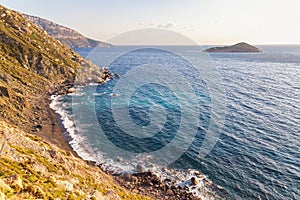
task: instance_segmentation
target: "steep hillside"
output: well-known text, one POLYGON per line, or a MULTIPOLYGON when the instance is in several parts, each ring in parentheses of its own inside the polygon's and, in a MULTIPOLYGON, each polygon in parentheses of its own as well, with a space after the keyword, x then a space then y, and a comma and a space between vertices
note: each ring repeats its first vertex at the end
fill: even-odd
POLYGON ((77 199, 113 200, 124 199, 150 199, 145 197, 139 196, 128 192, 116 184, 111 177, 105 174, 98 167, 90 165, 80 159, 75 157, 71 154, 62 150, 51 144, 42 141, 39 137, 32 135, 26 133, 5 123, 0 123, 0 199, 77 199))
POLYGON ((41 27, 51 36, 52 36, 63 43, 71 48, 81 48, 98 47, 96 46, 105 47, 110 47, 113 45, 104 42, 91 39, 86 37, 74 30, 70 28, 60 25, 48 20, 39 17, 23 14, 24 16, 32 22, 41 27))
POLYGON ((0 6, 0 56, 1 60, 0 77, 0 119, 19 126, 25 130, 31 130, 32 121, 37 117, 34 111, 38 112, 39 108, 37 104, 38 97, 42 97, 46 92, 55 90, 61 85, 72 82, 76 76, 79 70, 86 70, 85 76, 94 80, 100 79, 102 73, 100 68, 87 61, 74 51, 63 45, 58 41, 48 35, 43 29, 38 27, 16 12, 12 11, 0 6))
POLYGON ((49 94, 71 85, 79 71, 84 71, 84 76, 78 78, 83 84, 89 82, 102 81, 103 69, 87 61, 75 52, 48 35, 44 30, 35 25, 18 13, 10 10, 0 5, 0 199, 121 199, 148 199, 143 197, 130 193, 116 184, 111 177, 103 173, 98 167, 90 165, 78 158, 68 151, 62 150, 54 144, 62 145, 64 139, 61 132, 57 131, 59 127, 54 114, 49 107, 49 94), (47 140, 55 143, 44 142, 47 140))

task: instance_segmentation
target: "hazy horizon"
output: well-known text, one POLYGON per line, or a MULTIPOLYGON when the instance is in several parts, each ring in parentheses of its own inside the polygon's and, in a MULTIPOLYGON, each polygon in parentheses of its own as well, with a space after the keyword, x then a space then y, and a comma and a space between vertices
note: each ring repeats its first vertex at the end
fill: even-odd
POLYGON ((201 1, 191 0, 183 2, 178 0, 161 2, 157 0, 151 1, 135 1, 113 0, 109 2, 103 1, 88 1, 88 3, 76 0, 55 1, 38 1, 30 0, 26 1, 8 0, 0 0, 1 4, 11 9, 27 14, 43 18, 73 29, 88 37, 98 40, 106 41, 119 34, 129 31, 146 28, 161 28, 176 32, 186 36, 200 45, 229 45, 241 42, 245 42, 256 45, 300 45, 300 27, 296 25, 300 23, 300 16, 297 12, 300 2, 293 0, 288 0, 284 2, 275 2, 270 0, 258 1, 259 0, 241 2, 236 0, 232 0, 224 2, 219 0, 207 1, 201 1))

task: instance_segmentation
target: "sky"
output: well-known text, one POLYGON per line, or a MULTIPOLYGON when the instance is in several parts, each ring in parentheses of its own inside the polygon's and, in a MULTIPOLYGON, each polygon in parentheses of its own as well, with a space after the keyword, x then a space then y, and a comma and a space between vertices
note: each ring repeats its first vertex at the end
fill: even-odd
POLYGON ((166 29, 177 32, 191 39, 201 45, 211 44, 224 45, 232 44, 243 41, 253 44, 300 44, 300 0, 186 0, 84 0, 0 0, 0 4, 12 9, 28 14, 45 18, 60 24, 74 29, 86 36, 99 40, 106 41, 113 37, 125 32, 145 28, 159 28, 166 29))

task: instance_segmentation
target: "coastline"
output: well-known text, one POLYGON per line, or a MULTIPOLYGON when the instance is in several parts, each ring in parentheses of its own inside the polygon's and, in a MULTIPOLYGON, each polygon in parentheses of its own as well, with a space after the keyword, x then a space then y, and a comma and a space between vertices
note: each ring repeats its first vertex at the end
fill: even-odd
POLYGON ((74 150, 69 142, 72 140, 72 136, 68 136, 67 129, 63 124, 61 117, 61 115, 51 108, 51 96, 49 96, 43 100, 48 103, 46 106, 49 118, 46 122, 43 122, 43 131, 40 131, 38 135, 39 136, 62 149, 73 154, 75 156, 81 159, 91 166, 96 166, 109 176, 111 176, 117 184, 129 191, 136 194, 149 197, 152 199, 162 199, 179 200, 183 199, 192 200, 199 200, 200 198, 188 192, 188 188, 184 188, 176 187, 173 183, 166 181, 162 181, 158 176, 158 175, 151 171, 147 172, 136 173, 130 174, 112 174, 108 172, 103 170, 100 165, 96 165, 96 162, 92 161, 86 160, 78 155, 78 153, 74 150))
MULTIPOLYGON (((73 146, 74 145, 71 141, 74 139, 72 134, 68 133, 68 127, 64 127, 64 120, 65 116, 60 110, 62 105, 58 106, 55 102, 58 98, 67 94, 51 96, 52 98, 48 97, 48 107, 51 118, 56 120, 56 124, 53 130, 57 133, 52 132, 53 136, 60 135, 54 140, 63 149, 70 152, 84 161, 89 165, 96 166, 113 178, 115 182, 130 192, 149 197, 153 199, 191 199, 195 200, 202 199, 220 199, 218 192, 220 188, 214 184, 204 175, 197 171, 190 174, 192 176, 180 184, 171 178, 163 178, 156 172, 144 170, 137 172, 121 172, 116 174, 112 171, 107 171, 99 164, 93 160, 90 160, 81 154, 81 150, 73 146), (191 177, 195 177, 197 184, 193 183, 191 177), (56 106, 50 106, 52 102, 56 106), (194 191, 199 189, 199 193, 194 191), (79 153, 75 150, 79 150, 79 153)), ((49 135, 44 134, 47 140, 49 135)), ((73 133, 73 126, 71 131, 73 133)))
POLYGON ((39 107, 44 107, 45 109, 40 115, 43 120, 42 121, 42 128, 40 131, 36 131, 36 135, 40 137, 45 141, 47 141, 57 146, 63 150, 67 151, 71 153, 76 157, 80 158, 76 152, 72 148, 68 141, 70 140, 65 133, 67 132, 67 129, 63 126, 62 121, 60 118, 59 114, 54 111, 50 106, 51 101, 50 96, 46 94, 39 103, 39 107))

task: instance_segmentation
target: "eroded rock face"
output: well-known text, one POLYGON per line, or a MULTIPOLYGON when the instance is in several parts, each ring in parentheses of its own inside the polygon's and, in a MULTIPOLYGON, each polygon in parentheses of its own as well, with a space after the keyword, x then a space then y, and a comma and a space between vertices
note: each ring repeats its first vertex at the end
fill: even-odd
POLYGON ((86 37, 74 30, 70 28, 63 26, 62 26, 51 21, 34 16, 23 14, 28 19, 35 24, 41 27, 51 36, 52 36, 64 44, 70 47, 71 48, 88 48, 100 46, 101 47, 110 47, 113 45, 104 42, 91 39, 86 37))

